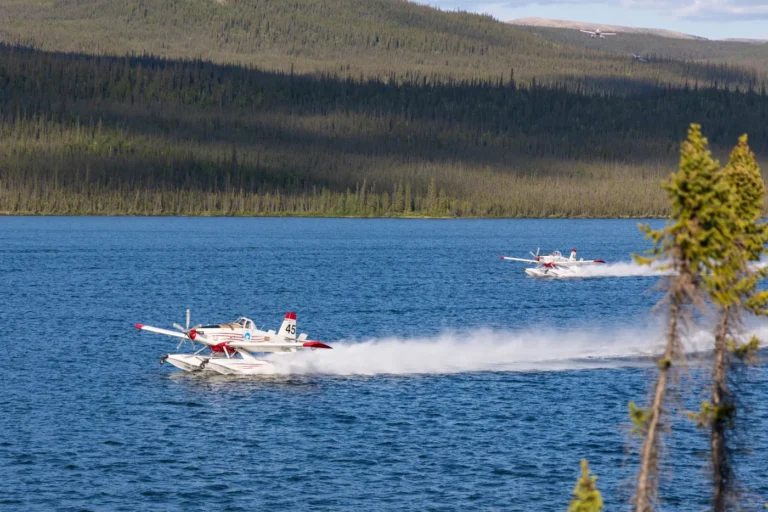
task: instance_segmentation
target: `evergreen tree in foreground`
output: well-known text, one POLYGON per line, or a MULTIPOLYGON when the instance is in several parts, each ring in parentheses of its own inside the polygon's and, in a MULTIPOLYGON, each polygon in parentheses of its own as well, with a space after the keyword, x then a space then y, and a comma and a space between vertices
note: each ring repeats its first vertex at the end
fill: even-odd
POLYGON ((582 459, 581 464, 581 474, 573 491, 573 497, 568 508, 568 512, 600 512, 603 507, 603 501, 600 493, 597 489, 596 483, 597 477, 590 474, 587 460, 582 459))
POLYGON ((731 352, 741 360, 752 358, 760 343, 754 336, 748 343, 737 343, 742 317, 745 312, 761 315, 768 314, 768 291, 757 291, 758 284, 768 273, 768 269, 754 265, 766 251, 765 247, 768 242, 768 224, 762 223, 761 214, 766 188, 753 155, 747 144, 747 136, 743 135, 732 152, 727 166, 723 169, 724 181, 730 188, 729 211, 731 227, 731 243, 713 253, 713 257, 719 257, 715 266, 703 278, 705 288, 712 302, 717 308, 719 318, 715 333, 713 376, 711 402, 704 402, 697 416, 699 426, 711 428, 711 459, 713 486, 713 509, 717 512, 727 511, 729 496, 733 496, 733 478, 727 445, 728 431, 734 427, 736 404, 728 385, 732 362, 731 352))
MULTIPOLYGON (((750 363, 755 357, 761 343, 754 335, 746 342, 739 342, 743 314, 768 315, 768 290, 758 290, 759 283, 768 276, 768 268, 758 264, 768 245, 768 223, 763 223, 761 214, 766 194, 766 187, 745 134, 740 138, 724 169, 713 159, 698 124, 692 124, 681 147, 680 168, 663 185, 671 204, 672 213, 666 226, 658 231, 640 226, 654 245, 648 257, 634 256, 640 264, 657 264, 659 269, 671 271, 671 276, 665 281, 669 314, 664 354, 658 361, 659 374, 652 391, 650 408, 642 408, 630 401, 628 414, 634 425, 630 433, 639 435, 643 440, 635 497, 635 512, 648 512, 654 510, 658 489, 658 474, 662 430, 668 429, 665 399, 675 371, 684 359, 682 336, 685 326, 694 324, 691 314, 694 307, 704 308, 706 297, 717 310, 713 355, 712 400, 703 403, 700 412, 690 414, 702 426, 711 430, 711 464, 713 487, 712 505, 715 512, 723 512, 735 505, 734 476, 729 455, 728 436, 735 424, 737 401, 728 384, 734 379, 734 362, 750 363)), ((587 463, 583 459, 581 476, 568 512, 585 512, 602 509, 602 501, 595 487, 596 477, 589 477, 587 463)))
POLYGON ((660 230, 651 230, 647 225, 641 228, 655 245, 648 257, 636 257, 637 261, 644 264, 656 263, 663 269, 672 271, 672 275, 666 280, 666 299, 669 304, 669 315, 664 354, 658 361, 659 375, 653 389, 650 408, 642 410, 630 403, 635 430, 643 436, 640 465, 635 496, 636 512, 653 511, 658 485, 658 470, 662 428, 666 427, 664 404, 670 382, 678 365, 684 358, 684 348, 680 337, 692 307, 702 304, 702 276, 711 270, 714 262, 722 261, 734 239, 733 213, 730 203, 732 189, 723 171, 707 149, 707 140, 702 136, 699 124, 691 124, 687 139, 681 146, 680 167, 663 185, 671 204, 672 210, 668 224, 660 230))

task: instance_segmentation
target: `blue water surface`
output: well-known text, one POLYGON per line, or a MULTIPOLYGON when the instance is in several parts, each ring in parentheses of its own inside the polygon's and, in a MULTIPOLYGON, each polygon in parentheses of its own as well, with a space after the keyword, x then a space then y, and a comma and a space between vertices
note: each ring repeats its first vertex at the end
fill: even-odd
MULTIPOLYGON (((7 510, 506 510, 565 510, 578 474, 580 458, 588 459, 609 510, 630 510, 638 442, 628 434, 627 401, 644 402, 655 371, 650 355, 659 343, 657 277, 626 276, 544 281, 525 277, 522 265, 499 260, 500 254, 526 256, 529 250, 579 250, 579 257, 629 262, 631 253, 648 248, 633 220, 402 220, 171 218, 0 218, 1 343, 6 353, 0 397, 0 505, 7 510), (177 348, 174 340, 133 329, 136 322, 167 327, 182 320, 188 307, 194 323, 222 322, 245 314, 266 328, 276 329, 286 311, 297 311, 300 331, 338 347, 337 361, 272 376, 242 378, 190 375, 157 363, 160 356, 177 348), (593 347, 609 347, 610 356, 590 353, 593 347)), ((743 376, 744 427, 736 460, 745 509, 758 511, 768 496, 767 366, 761 363, 743 376)), ((708 502, 706 434, 681 417, 666 441, 661 493, 665 510, 707 510, 708 502)), ((693 408, 706 393, 707 360, 693 363, 679 386, 683 405, 693 408)))

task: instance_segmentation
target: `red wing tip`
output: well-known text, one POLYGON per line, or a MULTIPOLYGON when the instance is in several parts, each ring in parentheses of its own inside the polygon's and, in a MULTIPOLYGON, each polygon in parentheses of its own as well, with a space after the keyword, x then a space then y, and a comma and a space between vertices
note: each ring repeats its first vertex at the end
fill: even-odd
POLYGON ((503 256, 500 256, 500 259, 503 259, 501 260, 505 259, 505 256, 501 255, 503 256))
POLYGON ((607 263, 603 260, 595 260, 594 259, 595 263, 600 263, 604 264, 607 263))
POLYGON ((574 248, 570 250, 572 251, 570 252, 576 252, 578 251, 574 248))
POLYGON ((141 324, 137 323, 136 325, 135 323, 135 327, 140 330, 143 328, 143 324, 141 324))
POLYGON ((317 341, 308 341, 304 343, 303 342, 303 347, 313 348, 317 348, 332 349, 332 347, 324 343, 317 341))
POLYGON ((290 312, 285 315, 285 319, 290 320, 296 320, 296 313, 294 312, 290 312))

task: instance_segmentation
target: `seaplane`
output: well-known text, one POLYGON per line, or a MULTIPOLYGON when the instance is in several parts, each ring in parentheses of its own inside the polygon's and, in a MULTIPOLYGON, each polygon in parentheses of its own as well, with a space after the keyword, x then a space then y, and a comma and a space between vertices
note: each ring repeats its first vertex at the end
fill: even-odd
POLYGON ((180 369, 188 372, 209 371, 227 375, 241 375, 256 374, 273 363, 266 360, 257 358, 254 354, 263 353, 288 354, 302 350, 331 349, 332 347, 322 342, 308 339, 308 335, 303 333, 296 337, 296 313, 290 312, 286 314, 279 331, 258 329, 254 321, 243 316, 229 323, 206 325, 199 324, 190 328, 190 311, 186 310, 186 328, 174 322, 173 330, 139 324, 134 325, 137 329, 182 339, 177 347, 178 351, 184 343, 189 342, 192 347, 192 353, 165 354, 160 359, 160 364, 167 362, 180 369))
POLYGON ((632 57, 635 61, 642 62, 648 62, 646 58, 644 58, 640 55, 632 53, 632 57))
POLYGON ((538 248, 536 253, 530 252, 534 259, 517 258, 505 256, 501 256, 502 260, 530 263, 537 265, 532 268, 524 268, 526 274, 532 277, 573 277, 577 275, 575 268, 580 266, 598 264, 604 264, 606 261, 597 259, 593 260, 576 259, 577 252, 576 249, 572 249, 569 258, 564 257, 559 251, 555 251, 549 254, 542 255, 538 248))
POLYGON ((617 35, 616 34, 615 32, 603 32, 598 28, 597 27, 594 31, 584 30, 580 30, 580 32, 584 33, 589 34, 591 38, 605 38, 605 36, 617 35))

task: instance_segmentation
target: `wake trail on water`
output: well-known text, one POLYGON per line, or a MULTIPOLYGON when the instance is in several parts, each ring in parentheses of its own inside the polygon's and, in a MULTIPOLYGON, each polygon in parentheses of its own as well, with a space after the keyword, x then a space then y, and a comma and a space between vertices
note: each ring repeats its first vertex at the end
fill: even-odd
MULTIPOLYGON (((329 375, 367 375, 452 374, 472 372, 556 371, 577 369, 651 366, 663 349, 664 337, 662 328, 637 329, 560 331, 532 330, 518 332, 486 330, 463 333, 444 333, 434 337, 384 338, 357 342, 345 341, 333 343, 333 350, 321 350, 269 357, 273 365, 265 370, 265 374, 280 375, 324 374, 329 375)), ((706 352, 712 348, 712 336, 705 330, 686 337, 686 345, 691 352, 706 352)))
MULTIPOLYGON (((673 270, 661 268, 662 264, 656 263, 649 265, 640 265, 634 262, 617 262, 613 263, 569 267, 570 272, 557 276, 552 277, 559 279, 589 278, 610 277, 652 277, 669 276, 673 274, 673 270)), ((768 266, 768 261, 762 261, 751 265, 755 268, 763 268, 768 266)))
POLYGON ((572 272, 568 274, 556 277, 562 279, 610 277, 655 277, 671 275, 670 271, 659 268, 659 265, 642 265, 632 262, 617 262, 595 265, 588 265, 571 267, 572 272))

